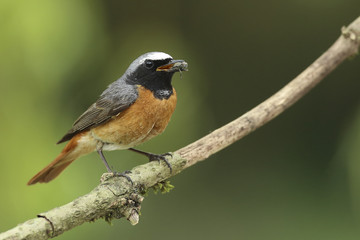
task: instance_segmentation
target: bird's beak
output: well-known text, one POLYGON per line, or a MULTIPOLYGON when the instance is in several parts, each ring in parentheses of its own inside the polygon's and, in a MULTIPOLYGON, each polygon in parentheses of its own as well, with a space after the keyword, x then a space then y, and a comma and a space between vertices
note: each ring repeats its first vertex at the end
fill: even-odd
POLYGON ((167 64, 163 65, 157 68, 156 71, 176 72, 188 71, 188 64, 183 60, 172 60, 167 64))

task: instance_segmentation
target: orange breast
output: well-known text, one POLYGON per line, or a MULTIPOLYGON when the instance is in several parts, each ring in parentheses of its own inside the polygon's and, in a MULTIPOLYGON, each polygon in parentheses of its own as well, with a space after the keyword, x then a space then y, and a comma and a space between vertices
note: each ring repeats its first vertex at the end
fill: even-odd
POLYGON ((168 99, 162 99, 162 100, 155 98, 152 92, 140 86, 138 89, 139 95, 136 101, 127 109, 120 113, 108 122, 91 130, 94 137, 106 143, 111 143, 117 145, 122 148, 126 148, 135 146, 163 132, 165 129, 175 109, 177 100, 175 89, 173 89, 173 95, 168 99))

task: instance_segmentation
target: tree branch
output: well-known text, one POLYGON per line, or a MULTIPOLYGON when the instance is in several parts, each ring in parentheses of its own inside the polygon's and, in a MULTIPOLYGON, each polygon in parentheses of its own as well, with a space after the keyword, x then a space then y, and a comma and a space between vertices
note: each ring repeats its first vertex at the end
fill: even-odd
POLYGON ((346 28, 342 28, 342 34, 331 47, 304 71, 288 84, 272 96, 262 103, 235 120, 193 143, 175 152, 169 161, 173 167, 173 171, 171 175, 168 168, 165 164, 153 162, 135 167, 129 175, 133 181, 133 185, 123 178, 115 177, 107 173, 101 177, 101 182, 96 188, 86 195, 82 196, 67 204, 38 215, 38 217, 27 221, 6 232, 0 234, 0 239, 46 239, 57 236, 85 222, 94 221, 100 218, 108 219, 125 217, 132 224, 137 224, 139 220, 140 205, 143 200, 142 194, 148 187, 157 186, 165 190, 170 186, 158 183, 205 159, 240 139, 270 121, 284 111, 307 93, 341 63, 346 59, 358 53, 360 42, 360 17, 359 17, 346 28))

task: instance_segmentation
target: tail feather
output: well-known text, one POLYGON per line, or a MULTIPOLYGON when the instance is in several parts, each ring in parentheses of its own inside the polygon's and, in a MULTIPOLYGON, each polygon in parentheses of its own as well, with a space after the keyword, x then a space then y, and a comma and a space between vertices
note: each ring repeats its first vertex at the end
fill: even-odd
POLYGON ((68 160, 67 158, 67 154, 61 153, 60 153, 58 157, 47 166, 39 172, 31 179, 29 181, 26 185, 31 185, 39 182, 42 183, 46 183, 52 180, 58 176, 68 165, 72 163, 75 159, 68 160))
POLYGON ((81 155, 82 155, 81 151, 77 150, 76 149, 78 141, 78 140, 80 136, 74 136, 70 141, 65 147, 59 155, 47 166, 39 172, 32 178, 31 178, 27 184, 27 185, 31 185, 39 182, 40 183, 46 183, 54 179, 55 178, 69 165, 81 155))

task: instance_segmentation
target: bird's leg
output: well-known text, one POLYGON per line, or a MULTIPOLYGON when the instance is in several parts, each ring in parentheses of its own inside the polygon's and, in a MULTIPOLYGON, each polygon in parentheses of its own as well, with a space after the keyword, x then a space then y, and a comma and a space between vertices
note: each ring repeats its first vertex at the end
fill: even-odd
POLYGON ((109 173, 113 173, 115 177, 116 176, 123 177, 127 179, 132 185, 133 183, 133 182, 131 178, 127 175, 125 175, 132 172, 127 170, 121 173, 118 173, 114 171, 112 171, 108 163, 107 162, 105 157, 102 151, 102 145, 101 147, 97 149, 97 151, 104 164, 107 169, 107 170, 109 173))
POLYGON ((170 173, 172 173, 172 167, 168 160, 167 161, 166 156, 171 156, 172 158, 172 154, 168 152, 169 153, 159 154, 155 154, 147 152, 146 152, 132 148, 127 149, 137 153, 141 154, 147 157, 148 157, 149 161, 154 161, 156 160, 160 162, 160 160, 164 161, 170 170, 170 173))
POLYGON ((104 164, 107 169, 108 172, 113 172, 110 167, 106 160, 101 148, 97 150, 97 151, 100 156, 100 157, 102 160, 104 164))

